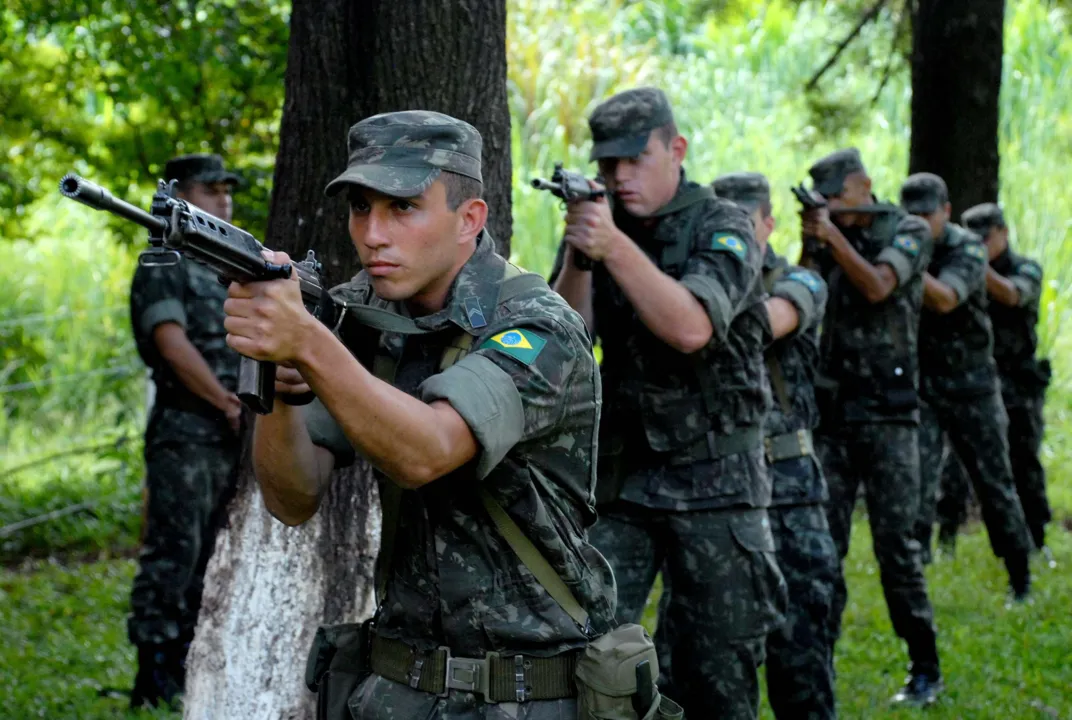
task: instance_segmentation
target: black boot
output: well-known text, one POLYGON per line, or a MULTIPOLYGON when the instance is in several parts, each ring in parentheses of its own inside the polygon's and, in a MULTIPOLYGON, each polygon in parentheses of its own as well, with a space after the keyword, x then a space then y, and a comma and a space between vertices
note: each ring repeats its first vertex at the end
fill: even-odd
POLYGON ((138 669, 131 695, 131 709, 147 705, 157 708, 161 703, 176 708, 183 692, 183 671, 179 662, 179 645, 176 640, 168 643, 158 644, 146 644, 138 646, 138 669))
POLYGON ((893 698, 891 702, 919 707, 926 707, 936 702, 940 693, 944 690, 944 684, 940 672, 936 671, 930 672, 914 672, 907 678, 904 687, 893 698))

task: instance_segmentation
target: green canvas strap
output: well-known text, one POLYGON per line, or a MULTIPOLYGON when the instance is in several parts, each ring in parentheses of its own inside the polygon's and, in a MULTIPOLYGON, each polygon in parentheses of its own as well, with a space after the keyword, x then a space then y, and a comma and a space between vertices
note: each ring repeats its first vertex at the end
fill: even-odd
POLYGON ((588 629, 588 615, 559 575, 530 540, 525 535, 517 524, 485 488, 478 488, 480 498, 498 531, 511 547, 519 558, 545 590, 581 628, 588 629))

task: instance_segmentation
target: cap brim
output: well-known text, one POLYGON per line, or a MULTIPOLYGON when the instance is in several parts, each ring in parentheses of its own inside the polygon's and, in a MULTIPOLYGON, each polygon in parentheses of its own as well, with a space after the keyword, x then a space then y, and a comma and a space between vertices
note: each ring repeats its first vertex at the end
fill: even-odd
POLYGON ((650 131, 639 135, 609 139, 594 144, 590 154, 590 161, 608 158, 634 158, 640 155, 648 143, 650 131))
POLYGON ((413 167, 404 167, 384 165, 356 165, 348 168, 327 185, 324 192, 328 196, 333 196, 349 185, 362 186, 392 197, 403 198, 419 196, 436 180, 441 172, 441 168, 413 167))
POLYGON ((939 204, 936 200, 924 198, 925 199, 915 199, 907 201, 902 201, 901 207, 908 213, 914 215, 923 214, 930 214, 938 209, 939 204))
POLYGON ((223 182, 238 186, 244 184, 243 180, 237 174, 227 171, 210 171, 208 172, 196 174, 190 177, 188 181, 210 184, 223 182))

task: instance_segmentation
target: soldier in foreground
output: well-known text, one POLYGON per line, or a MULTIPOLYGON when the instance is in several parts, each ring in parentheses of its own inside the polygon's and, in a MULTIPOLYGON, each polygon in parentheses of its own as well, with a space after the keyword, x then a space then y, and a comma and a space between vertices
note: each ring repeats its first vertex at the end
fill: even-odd
POLYGON ((988 252, 977 236, 950 222, 948 192, 943 179, 927 172, 908 177, 900 192, 903 208, 927 221, 935 248, 925 276, 924 309, 921 316, 919 350, 922 400, 920 443, 921 469, 921 502, 916 535, 927 556, 935 515, 936 494, 940 482, 944 432, 967 471, 980 499, 992 549, 1005 562, 1012 592, 1017 601, 1025 599, 1030 589, 1029 551, 1031 546, 1009 463, 1007 433, 1008 421, 1000 395, 993 353, 993 335, 987 309, 986 278, 988 252))
MULTIPOLYGON (((815 268, 826 280, 829 292, 820 352, 820 375, 815 384, 822 419, 816 434, 817 451, 829 485, 828 520, 842 562, 848 553, 852 519, 858 488, 863 484, 880 577, 894 630, 907 644, 911 667, 906 684, 892 701, 917 705, 933 704, 943 687, 936 644, 936 631, 914 528, 920 497, 917 331, 923 292, 923 274, 930 257, 932 244, 926 223, 892 206, 878 206, 871 190, 871 182, 857 150, 851 147, 824 157, 809 169, 816 191, 829 205, 804 212, 802 220, 805 252, 800 265, 815 268), (840 210, 834 223, 828 210, 840 210)), ((831 619, 832 637, 838 638, 847 596, 843 569, 839 574, 831 619)))
MULTIPOLYGON (((1043 408, 1051 373, 1049 361, 1036 359, 1038 339, 1036 332, 1043 275, 1042 268, 1035 262, 1012 251, 1009 246, 1009 230, 1000 207, 992 202, 973 206, 962 214, 962 224, 982 238, 987 250, 986 288, 989 299, 989 314, 994 336, 994 357, 1000 382, 1001 394, 1008 417, 1009 455, 1016 489, 1034 546, 1043 551, 1049 561, 1053 562, 1045 537, 1045 527, 1052 518, 1046 494, 1045 473, 1038 456, 1044 429, 1043 408)), ((953 545, 958 527, 965 520, 968 488, 964 485, 943 486, 943 498, 939 505, 942 541, 949 547, 953 545)))
MULTIPOLYGON (((138 266, 131 287, 131 321, 138 352, 151 371, 156 393, 145 434, 146 483, 148 499, 139 565, 132 589, 128 636, 138 649, 138 670, 131 698, 132 707, 173 702, 184 687, 186 653, 193 636, 202 595, 204 573, 213 550, 221 505, 233 485, 240 449, 241 404, 235 393, 239 356, 226 345, 223 306, 227 294, 213 273, 194 262, 181 261, 171 266, 138 266)), ((165 179, 177 181, 177 196, 229 222, 232 215, 231 189, 240 182, 238 176, 226 170, 220 156, 188 155, 172 159, 165 165, 165 179)))
POLYGON ((369 673, 348 697, 349 712, 358 720, 393 718, 576 717, 575 689, 566 681, 590 633, 605 631, 613 618, 612 580, 604 559, 587 543, 583 529, 593 522, 594 454, 600 403, 599 378, 583 320, 536 276, 526 275, 521 287, 510 280, 522 274, 497 254, 485 226, 480 134, 468 123, 437 113, 415 110, 374 116, 355 124, 349 132, 349 167, 326 187, 329 194, 347 192, 350 210, 349 230, 364 270, 331 293, 355 313, 389 310, 393 327, 372 343, 359 326, 341 325, 338 337, 304 310, 296 279, 231 287, 226 307, 229 344, 244 355, 280 363, 279 392, 314 391, 318 399, 305 410, 277 402, 271 414, 256 418, 253 465, 268 510, 287 525, 301 524, 316 513, 333 469, 351 463, 357 451, 376 468, 384 501, 385 542, 377 572, 382 591, 371 634, 369 673), (583 627, 534 578, 493 523, 490 506, 506 513, 570 588, 589 619, 583 627), (375 375, 350 353, 365 357, 375 375))
POLYGON ((733 201, 751 214, 758 243, 764 254, 763 285, 770 296, 765 303, 772 331, 764 357, 774 397, 773 408, 765 423, 765 453, 772 489, 770 515, 778 565, 786 580, 789 600, 785 623, 768 634, 766 645, 767 696, 774 713, 781 720, 828 720, 836 717, 830 614, 840 564, 823 505, 828 498, 825 478, 814 454, 812 432, 820 420, 813 386, 819 355, 819 331, 826 305, 826 285, 814 272, 792 265, 775 253, 768 240, 775 226, 767 179, 759 173, 734 173, 719 177, 712 184, 718 196, 733 201))
POLYGON ((673 591, 667 613, 673 634, 673 697, 681 702, 688 717, 755 718, 758 704, 758 669, 764 658, 765 635, 780 622, 785 590, 774 557, 774 546, 765 507, 770 503, 770 485, 764 469, 762 423, 769 399, 761 361, 767 322, 759 276, 763 259, 748 215, 733 203, 715 198, 710 188, 688 181, 682 167, 688 143, 678 132, 665 94, 653 87, 623 91, 600 104, 588 119, 594 141, 592 152, 611 198, 570 204, 553 287, 579 312, 602 343, 605 399, 600 432, 599 486, 600 517, 592 532, 592 542, 610 560, 618 584, 618 622, 638 622, 656 575, 665 563, 673 591), (592 269, 580 269, 575 259, 582 254, 596 263, 592 269))

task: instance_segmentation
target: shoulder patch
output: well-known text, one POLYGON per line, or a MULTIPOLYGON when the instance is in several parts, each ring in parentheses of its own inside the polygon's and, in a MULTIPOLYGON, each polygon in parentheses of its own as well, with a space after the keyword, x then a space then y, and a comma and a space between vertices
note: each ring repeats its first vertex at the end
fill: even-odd
POLYGON ((1033 262, 1025 262, 1016 269, 1018 273, 1038 280, 1042 280, 1042 268, 1033 262))
POLYGON ((918 240, 910 235, 897 235, 894 240, 893 246, 913 257, 918 256, 920 250, 920 246, 918 240))
POLYGON ((970 242, 965 245, 966 254, 978 260, 987 261, 987 252, 985 246, 978 242, 970 242))
POLYGON ((821 286, 819 282, 814 276, 807 272, 801 271, 794 271, 786 276, 788 280, 792 280, 798 282, 806 287, 814 294, 818 294, 821 290, 821 286))
POLYGON ((730 233, 722 232, 716 232, 711 239, 710 249, 716 251, 730 252, 743 261, 746 259, 748 250, 746 245, 742 239, 730 233))
POLYGON ((493 336, 480 345, 478 349, 490 349, 497 350, 513 357, 526 365, 530 365, 538 356, 546 344, 546 340, 530 330, 511 329, 493 336))

